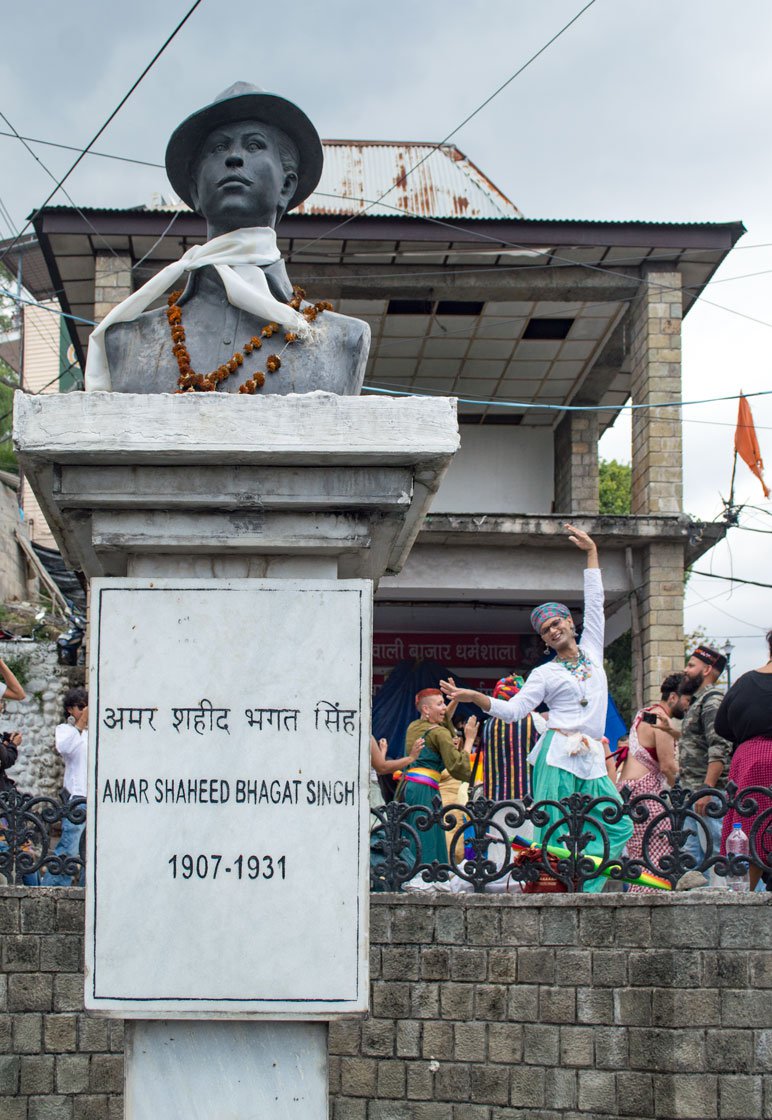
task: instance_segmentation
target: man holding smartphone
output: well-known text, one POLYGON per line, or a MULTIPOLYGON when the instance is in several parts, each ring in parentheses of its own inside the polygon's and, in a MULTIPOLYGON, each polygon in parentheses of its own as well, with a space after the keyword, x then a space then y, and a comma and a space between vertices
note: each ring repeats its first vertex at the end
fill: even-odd
MULTIPOLYGON (((88 694, 84 688, 71 688, 65 695, 63 701, 65 722, 57 726, 55 734, 55 745, 65 764, 63 793, 67 799, 86 796, 88 704, 88 694)), ((58 857, 77 857, 80 853, 80 842, 86 823, 76 823, 65 818, 62 822, 61 838, 53 854, 58 857)), ((73 876, 61 873, 53 874, 46 871, 41 880, 43 886, 71 886, 73 876)), ((84 884, 84 872, 81 868, 77 886, 84 884)))

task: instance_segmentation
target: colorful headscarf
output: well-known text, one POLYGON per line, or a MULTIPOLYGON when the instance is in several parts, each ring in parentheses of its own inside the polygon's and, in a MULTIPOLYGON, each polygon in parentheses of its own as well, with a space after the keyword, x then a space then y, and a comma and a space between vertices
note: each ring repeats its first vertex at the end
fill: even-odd
POLYGON ((523 678, 516 674, 511 674, 498 681, 493 690, 493 697, 505 700, 509 700, 519 692, 524 682, 523 678))
POLYGON ((425 688, 417 693, 415 697, 415 706, 420 712, 420 707, 423 700, 431 696, 436 695, 443 696, 439 688, 425 688))
POLYGON ((722 673, 727 663, 727 659, 724 655, 710 647, 704 645, 700 645, 692 652, 691 656, 700 660, 706 664, 722 673))
POLYGON ((546 602, 536 607, 531 613, 530 619, 532 627, 537 634, 540 634, 543 626, 548 620, 555 618, 571 618, 571 612, 566 605, 558 602, 546 602))

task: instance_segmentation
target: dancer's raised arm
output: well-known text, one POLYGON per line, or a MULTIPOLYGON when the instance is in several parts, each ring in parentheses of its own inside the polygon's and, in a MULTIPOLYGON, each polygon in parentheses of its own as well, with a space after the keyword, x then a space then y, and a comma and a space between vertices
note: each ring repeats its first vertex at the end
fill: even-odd
POLYGON ((569 534, 569 540, 586 553, 586 567, 584 575, 584 612, 581 645, 597 664, 602 664, 604 651, 605 633, 604 592, 597 547, 591 537, 585 532, 570 524, 564 525, 569 534))

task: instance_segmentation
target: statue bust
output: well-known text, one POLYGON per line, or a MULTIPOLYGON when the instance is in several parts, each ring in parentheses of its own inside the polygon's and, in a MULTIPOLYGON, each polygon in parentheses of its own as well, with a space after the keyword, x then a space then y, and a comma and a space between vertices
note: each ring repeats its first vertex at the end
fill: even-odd
POLYGON ((303 201, 319 183, 323 161, 321 140, 307 116, 290 101, 240 81, 179 125, 171 137, 166 152, 167 176, 178 195, 207 220, 207 242, 186 252, 178 263, 166 267, 108 315, 91 335, 86 372, 86 391, 105 390, 132 393, 173 393, 181 390, 289 394, 321 389, 342 395, 360 393, 371 336, 367 323, 323 309, 315 313, 312 305, 295 295, 276 244, 275 226, 285 211, 303 201), (144 310, 172 288, 183 291, 176 301, 173 321, 166 306, 144 310), (203 382, 200 377, 219 370, 221 376, 203 382), (193 373, 186 383, 177 380, 185 370, 193 373))

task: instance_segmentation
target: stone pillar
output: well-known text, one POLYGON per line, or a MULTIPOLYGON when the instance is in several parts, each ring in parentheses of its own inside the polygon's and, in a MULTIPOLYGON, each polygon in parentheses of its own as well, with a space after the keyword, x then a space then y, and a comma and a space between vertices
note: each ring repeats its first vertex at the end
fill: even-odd
POLYGON ((556 513, 593 515, 599 513, 598 422, 597 413, 569 412, 556 427, 554 442, 554 509, 556 513))
POLYGON ((131 257, 127 254, 116 254, 101 250, 96 252, 95 267, 94 319, 98 323, 116 306, 132 293, 131 257))
MULTIPOLYGON (((289 920, 271 935, 261 916, 271 904, 263 893, 237 894, 241 869, 251 857, 235 853, 264 850, 241 842, 225 822, 204 839, 215 818, 189 815, 204 854, 226 840, 234 854, 228 886, 215 896, 220 924, 228 930, 236 913, 253 926, 266 974, 256 981, 246 974, 243 952, 232 965, 240 970, 213 980, 224 950, 216 938, 168 936, 169 954, 190 951, 204 989, 170 997, 163 963, 125 932, 125 922, 113 923, 128 985, 98 989, 102 960, 119 960, 108 939, 106 957, 101 954, 102 921, 105 874, 109 841, 101 840, 99 868, 95 857, 104 816, 91 770, 87 878, 87 1004, 96 1014, 127 1018, 126 1120, 184 1116, 188 1120, 227 1116, 234 1120, 327 1120, 327 1019, 364 1012, 369 992, 366 946, 366 829, 363 817, 370 719, 368 679, 372 641, 371 602, 374 581, 401 569, 459 441, 454 402, 439 397, 381 401, 319 393, 239 399, 236 394, 209 394, 195 400, 161 394, 71 393, 47 397, 17 394, 14 431, 21 461, 66 559, 89 576, 106 576, 95 590, 95 646, 103 641, 101 626, 123 626, 113 607, 102 610, 102 597, 125 589, 124 572, 141 576, 133 587, 160 590, 155 577, 173 576, 172 593, 185 595, 184 577, 193 576, 195 589, 220 593, 232 576, 276 577, 278 587, 254 589, 283 596, 282 580, 291 578, 290 594, 322 593, 337 623, 322 635, 329 657, 343 649, 357 667, 360 744, 352 740, 347 763, 359 776, 360 808, 356 833, 340 840, 357 859, 357 893, 336 921, 329 957, 308 955, 308 939, 288 936, 289 920), (304 975, 327 977, 334 964, 344 977, 346 987, 303 991, 304 975), (340 578, 340 592, 359 596, 359 619, 343 617, 337 588, 320 585, 340 578), (349 961, 335 956, 344 916, 349 926, 349 961), (161 984, 157 990, 139 989, 149 959, 161 984)), ((92 656, 92 688, 96 711, 116 660, 101 644, 92 656)), ((293 888, 319 923, 310 885, 315 868, 297 861, 293 888)), ((222 647, 212 657, 212 672, 229 662, 229 644, 242 640, 232 622, 218 631, 222 647)), ((299 640, 285 641, 276 622, 263 628, 261 641, 296 655, 299 640)), ((222 711, 243 710, 259 656, 251 649, 248 680, 222 711)), ((97 719, 91 750, 93 766, 112 750, 97 719)), ((142 899, 157 929, 170 928, 169 917, 147 892, 142 899)), ((169 888, 147 875, 142 884, 166 905, 169 888)), ((180 616, 152 626, 174 641, 180 616)), ((160 751, 164 766, 180 756, 175 748, 160 751)), ((227 765, 243 766, 236 747, 227 765)), ((200 651, 203 639, 197 622, 194 639, 200 651)), ((165 705, 170 680, 161 683, 165 705)), ((216 629, 220 615, 209 607, 216 629)))
MULTIPOLYGON (((632 374, 631 393, 633 404, 653 405, 681 399, 681 341, 682 297, 680 272, 645 270, 639 294, 633 304, 631 314, 632 335, 630 353, 632 374)), ((682 506, 682 454, 681 409, 672 407, 634 410, 632 416, 632 515, 680 514, 682 506)))
POLYGON ((684 565, 683 545, 679 543, 654 543, 647 546, 643 556, 641 585, 639 589, 639 611, 641 623, 641 641, 643 665, 643 701, 649 702, 658 696, 659 687, 665 676, 684 667, 683 635, 684 565))

